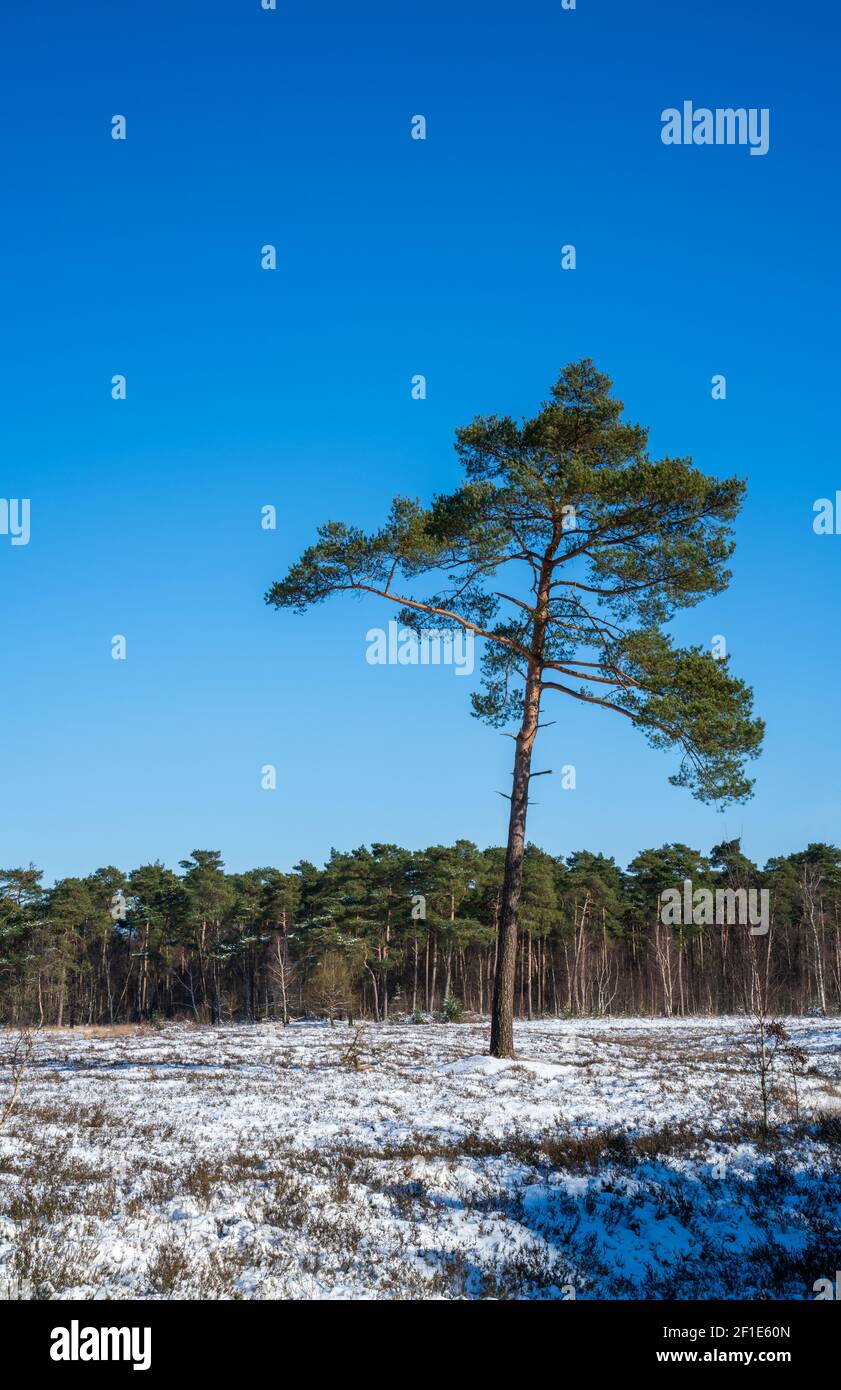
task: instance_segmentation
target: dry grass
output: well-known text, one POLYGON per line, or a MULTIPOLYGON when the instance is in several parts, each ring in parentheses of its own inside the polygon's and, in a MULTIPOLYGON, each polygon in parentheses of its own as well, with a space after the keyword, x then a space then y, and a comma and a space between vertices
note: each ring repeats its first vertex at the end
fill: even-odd
MULTIPOLYGON (((64 1027, 60 1028, 50 1025, 41 1026, 36 1030, 38 1037, 52 1037, 59 1036, 67 1041, 74 1040, 95 1039, 110 1040, 124 1037, 149 1036, 160 1030, 148 1023, 135 1023, 133 1024, 96 1025, 80 1025, 70 1029, 64 1027)), ((0 1037, 12 1034, 17 1030, 5 1025, 0 1025, 0 1037)))

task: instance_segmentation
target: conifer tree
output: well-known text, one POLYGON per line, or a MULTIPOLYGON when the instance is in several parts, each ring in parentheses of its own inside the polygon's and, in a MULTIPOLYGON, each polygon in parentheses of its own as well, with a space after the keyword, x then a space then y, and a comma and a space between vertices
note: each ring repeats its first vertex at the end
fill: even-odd
POLYGON ((640 729, 655 748, 678 750, 680 763, 670 780, 703 800, 721 803, 746 798, 752 789, 743 764, 758 754, 764 726, 752 713, 752 692, 703 646, 677 647, 665 627, 676 612, 724 590, 730 578, 731 528, 746 490, 743 480, 707 477, 686 457, 651 458, 646 428, 626 422, 609 380, 586 358, 565 368, 535 417, 518 422, 508 416, 486 416, 457 431, 456 449, 466 472, 462 485, 428 506, 398 496, 383 527, 370 534, 341 521, 328 522, 298 562, 265 594, 267 603, 300 612, 338 592, 365 592, 399 605, 401 622, 417 630, 461 629, 483 640, 484 688, 473 696, 474 714, 495 726, 513 723, 516 729, 504 882, 492 1016, 491 1053, 513 1056, 513 1005, 529 786, 542 702, 548 691, 618 714, 640 729))

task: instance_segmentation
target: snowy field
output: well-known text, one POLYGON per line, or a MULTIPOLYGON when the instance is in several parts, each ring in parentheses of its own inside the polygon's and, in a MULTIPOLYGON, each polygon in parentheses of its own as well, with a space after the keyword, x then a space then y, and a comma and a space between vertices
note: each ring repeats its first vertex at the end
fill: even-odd
MULTIPOLYGON (((745 1048, 745 1020, 545 1020, 516 1026, 517 1062, 488 1060, 486 1025, 403 1024, 351 1028, 317 1023, 245 1026, 46 1031, 38 1035, 17 1106, 0 1131, 0 1298, 809 1298, 814 1281, 841 1269, 841 1021, 804 1019, 786 1024, 809 1058, 798 1084, 799 1121, 787 1070, 776 1067, 771 1133, 764 1140, 759 1125, 759 1085, 745 1048)), ((0 1034, 0 1115, 7 1095, 12 1034, 0 1034)))

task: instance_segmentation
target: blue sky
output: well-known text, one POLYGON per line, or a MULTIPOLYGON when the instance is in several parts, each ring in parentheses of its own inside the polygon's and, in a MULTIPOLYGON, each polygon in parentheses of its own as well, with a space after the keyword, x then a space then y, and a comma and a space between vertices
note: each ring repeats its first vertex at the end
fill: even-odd
POLYGON ((378 838, 415 847, 465 836, 484 844, 504 841, 510 742, 469 717, 469 682, 447 669, 377 668, 365 663, 365 631, 395 615, 386 605, 343 598, 302 618, 268 609, 261 598, 329 517, 374 527, 397 492, 428 498, 458 482, 452 432, 478 413, 532 414, 565 362, 588 354, 611 376, 631 418, 651 425, 654 452, 691 455, 705 471, 749 477, 730 591, 682 620, 680 637, 705 643, 721 632, 769 727, 753 801, 720 814, 667 784, 675 765, 623 721, 557 696, 535 762, 557 772, 537 782, 529 836, 554 854, 586 846, 626 860, 641 848, 677 838, 702 847, 738 834, 756 859, 839 836, 839 537, 813 535, 812 503, 841 487, 836 437, 838 154, 833 106, 840 21, 828 4, 805 16, 779 0, 678 7, 585 0, 566 12, 557 0, 425 0, 425 4, 283 0, 269 13, 255 0, 136 0, 6 9, 0 25, 0 125, 4 178, 0 497, 32 499, 31 543, 16 548, 0 535, 3 647, 0 863, 37 862, 49 877, 219 847, 230 868, 297 862, 378 838), (770 108, 770 153, 754 158, 745 147, 664 147, 659 113, 682 103, 770 108), (278 246, 278 271, 260 270, 262 244, 278 246), (576 244, 578 269, 560 271, 562 244, 576 244), (727 375, 727 401, 711 400, 712 374, 727 375), (127 141, 111 140, 111 115, 127 116, 127 141), (261 790, 260 768, 277 766, 278 791, 261 790), (262 505, 278 507, 277 531, 260 529, 262 505), (428 399, 411 400, 412 374, 428 377, 428 399), (576 764, 577 790, 562 791, 558 770, 576 764), (110 399, 113 374, 126 374, 127 400, 110 399), (427 141, 410 139, 410 118, 427 117, 427 141), (127 660, 111 659, 112 635, 126 635, 127 660))

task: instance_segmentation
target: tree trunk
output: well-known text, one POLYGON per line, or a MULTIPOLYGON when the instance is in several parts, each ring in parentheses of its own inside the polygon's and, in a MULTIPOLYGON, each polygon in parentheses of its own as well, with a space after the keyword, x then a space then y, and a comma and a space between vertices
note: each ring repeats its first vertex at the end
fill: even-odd
POLYGON ((490 1055, 502 1058, 514 1056, 513 1017, 516 968, 518 911, 522 892, 523 864, 532 754, 539 723, 543 665, 555 555, 561 538, 560 520, 554 526, 552 539, 542 559, 537 586, 529 664, 523 699, 523 718, 516 742, 501 913, 498 937, 498 950, 492 1010, 490 1055))
POLYGON ((60 1029, 63 1025, 65 1000, 66 980, 66 973, 65 966, 62 964, 60 972, 59 983, 59 992, 57 1014, 57 1025, 60 1029))
POLYGON ((414 959, 413 982, 412 1005, 412 1014, 416 1015, 418 1004, 418 972, 419 968, 418 945, 418 935, 417 928, 415 928, 414 935, 414 959))
POLYGON ((517 737, 501 910, 498 937, 498 947, 491 1019, 490 1055, 501 1058, 514 1057, 513 1021, 517 944, 517 919, 522 890, 522 878, 531 758, 538 725, 540 697, 540 677, 536 671, 531 671, 527 682, 523 720, 517 737))

